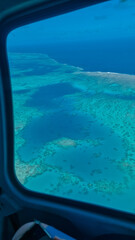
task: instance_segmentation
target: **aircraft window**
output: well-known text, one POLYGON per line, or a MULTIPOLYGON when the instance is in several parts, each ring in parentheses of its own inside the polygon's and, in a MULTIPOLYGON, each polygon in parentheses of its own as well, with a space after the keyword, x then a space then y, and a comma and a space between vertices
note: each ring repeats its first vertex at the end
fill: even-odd
POLYGON ((135 190, 135 30, 135 0, 115 0, 103 3, 21 27, 12 31, 8 36, 7 47, 12 86, 14 114, 15 158, 14 165, 17 179, 27 188, 34 191, 95 204, 135 213, 134 201, 135 190))

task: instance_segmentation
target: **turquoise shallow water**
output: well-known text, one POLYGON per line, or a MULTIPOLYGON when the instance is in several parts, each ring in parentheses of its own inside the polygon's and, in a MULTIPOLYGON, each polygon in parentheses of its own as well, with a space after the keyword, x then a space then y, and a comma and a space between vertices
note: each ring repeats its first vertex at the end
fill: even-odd
POLYGON ((135 212, 134 204, 132 202, 135 195, 134 191, 135 181, 135 126, 134 122, 135 110, 135 85, 134 87, 135 76, 133 75, 99 72, 85 72, 78 68, 59 63, 43 54, 25 54, 17 53, 11 55, 12 61, 12 67, 14 71, 14 76, 12 79, 14 110, 15 122, 15 164, 16 174, 20 182, 26 187, 32 190, 53 195, 106 206, 128 211, 135 212), (41 66, 49 70, 35 74, 36 68, 36 62, 38 62, 38 72, 41 66), (129 200, 131 202, 130 207, 128 204, 129 200), (18 66, 23 62, 22 67, 18 66), (18 60, 18 64, 13 64, 18 60))

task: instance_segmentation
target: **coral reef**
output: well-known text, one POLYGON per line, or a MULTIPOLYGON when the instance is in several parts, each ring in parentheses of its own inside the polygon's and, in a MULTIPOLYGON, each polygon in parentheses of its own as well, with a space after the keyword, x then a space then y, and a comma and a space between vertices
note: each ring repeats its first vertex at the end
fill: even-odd
MULTIPOLYGON (((11 53, 9 57, 9 61, 11 68, 13 99, 15 122, 15 169, 18 180, 26 187, 32 190, 83 201, 118 208, 123 210, 126 205, 126 200, 131 200, 134 196, 133 191, 135 184, 135 126, 134 122, 135 118, 135 75, 100 72, 86 72, 79 68, 59 63, 46 55, 37 53, 33 54, 18 53, 11 53), (34 130, 40 135, 36 135, 34 140, 30 138, 30 130, 28 134, 28 140, 24 135, 24 131, 27 126, 32 126, 34 119, 49 119, 48 125, 50 133, 54 136, 54 129, 49 124, 51 120, 50 116, 54 113, 54 121, 59 122, 58 116, 62 116, 63 112, 68 117, 70 112, 69 124, 73 126, 73 131, 76 137, 64 135, 64 126, 63 129, 63 137, 59 134, 52 140, 46 140, 48 136, 45 131, 38 133, 38 128, 34 130), (47 86, 49 90, 51 85, 58 87, 61 83, 68 83, 72 87, 72 91, 64 95, 63 92, 56 94, 50 92, 47 98, 52 98, 52 102, 48 101, 49 107, 30 106, 26 103, 32 101, 34 95, 38 93, 39 89, 47 86), (24 151, 24 146, 32 148, 29 153, 24 151), (39 144, 36 136, 40 136, 42 140, 42 145, 39 144), (76 116, 81 119, 74 125, 73 122, 76 116), (121 207, 121 202, 124 197, 125 201, 121 207), (35 141, 37 146, 31 144, 35 141), (45 181, 42 187, 41 181, 45 181), (82 126, 79 121, 83 121, 82 126), (73 88, 78 89, 74 92, 73 88), (27 160, 24 162, 25 156, 27 160)), ((129 211, 135 211, 132 205, 127 207, 129 211)), ((66 126, 69 126, 67 120, 66 126)), ((61 87, 59 91, 63 91, 61 87)), ((59 126, 63 123, 56 125, 59 126)))

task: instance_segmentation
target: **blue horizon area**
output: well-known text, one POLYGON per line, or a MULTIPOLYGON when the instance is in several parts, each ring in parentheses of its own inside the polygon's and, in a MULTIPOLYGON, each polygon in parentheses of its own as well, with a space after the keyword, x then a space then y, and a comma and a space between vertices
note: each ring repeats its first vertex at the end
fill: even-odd
MULTIPOLYGON (((36 53, 47 54, 51 58, 52 58, 60 63, 71 65, 82 68, 85 71, 91 71, 112 72, 130 74, 135 75, 134 61, 135 43, 135 38, 122 38, 120 39, 105 40, 85 41, 81 41, 83 42, 78 41, 74 42, 52 43, 50 44, 46 43, 34 46, 30 45, 17 47, 11 47, 10 50, 11 52, 30 53, 36 53)), ((57 70, 57 67, 55 65, 52 69, 48 66, 44 69, 37 66, 37 72, 34 70, 26 74, 30 75, 34 74, 38 75, 50 73, 48 72, 57 70)))

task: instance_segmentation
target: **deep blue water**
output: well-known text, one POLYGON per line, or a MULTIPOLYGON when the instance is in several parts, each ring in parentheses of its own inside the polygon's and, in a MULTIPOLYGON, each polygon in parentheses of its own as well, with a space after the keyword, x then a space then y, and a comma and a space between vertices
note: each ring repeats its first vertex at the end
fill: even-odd
POLYGON ((24 89, 20 90, 14 90, 13 93, 16 94, 24 94, 30 92, 30 90, 28 89, 24 89))
POLYGON ((110 134, 110 129, 104 126, 99 122, 90 116, 89 117, 78 113, 74 114, 70 112, 62 110, 61 108, 61 112, 60 110, 49 114, 50 115, 44 115, 43 117, 35 118, 26 126, 22 132, 22 136, 26 141, 26 142, 18 151, 23 161, 29 161, 33 158, 36 158, 41 147, 47 143, 58 139, 63 137, 68 138, 70 138, 76 140, 83 140, 91 138, 92 139, 98 139, 98 138, 102 139, 106 137, 107 138, 110 134))
MULTIPOLYGON (((43 61, 38 62, 38 60, 36 59, 27 59, 27 60, 25 59, 23 63, 22 60, 20 65, 20 61, 15 61, 12 63, 12 67, 17 68, 22 71, 21 75, 28 77, 26 76, 34 76, 32 75, 38 76, 50 73, 51 72, 55 71, 60 67, 53 65, 54 66, 50 65, 45 64, 45 66, 43 61), (27 71, 25 70, 30 69, 27 71)), ((20 74, 17 73, 16 74, 14 70, 12 73, 11 71, 12 77, 20 77, 20 74)))
MULTIPOLYGON (((90 131, 86 132, 84 128, 88 128, 92 121, 92 119, 78 114, 74 115, 71 113, 67 111, 63 111, 63 109, 60 110, 52 113, 46 116, 41 117, 33 119, 24 129, 22 132, 22 137, 26 140, 26 144, 23 145, 19 150, 19 152, 23 161, 29 161, 33 156, 37 157, 38 152, 43 145, 54 140, 64 137, 74 139, 85 139, 89 137, 90 131), (33 150, 36 150, 35 155, 34 153, 32 154, 33 150)), ((97 127, 95 123, 95 128, 97 127)))
POLYGON ((26 106, 29 107, 48 108, 46 109, 51 108, 58 107, 59 105, 59 101, 55 101, 59 98, 65 96, 63 95, 73 94, 79 92, 80 92, 80 90, 74 87, 69 83, 57 83, 59 84, 55 84, 44 86, 39 88, 38 91, 33 94, 31 99, 30 99, 26 102, 26 106))
MULTIPOLYGON (((9 49, 13 51, 24 52, 36 52, 48 54, 51 57, 62 63, 65 63, 71 65, 82 67, 86 71, 91 71, 112 72, 132 74, 135 74, 135 57, 134 59, 135 51, 135 41, 134 37, 129 39, 105 40, 101 40, 80 42, 78 41, 69 43, 49 44, 40 45, 34 46, 24 46, 21 48, 16 48, 9 49)), ((37 68, 37 72, 34 73, 38 75, 38 65, 37 68)), ((46 70, 47 72, 47 67, 46 70)))

